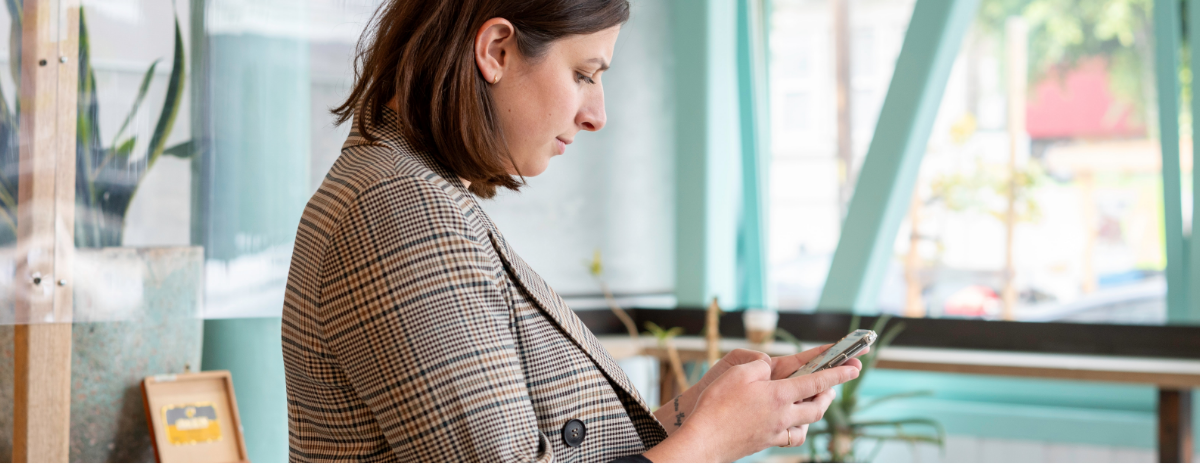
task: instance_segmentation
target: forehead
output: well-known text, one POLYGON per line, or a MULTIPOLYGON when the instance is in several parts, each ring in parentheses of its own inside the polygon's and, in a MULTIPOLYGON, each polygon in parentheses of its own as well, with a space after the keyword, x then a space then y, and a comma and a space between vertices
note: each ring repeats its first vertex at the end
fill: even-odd
POLYGON ((620 30, 620 25, 594 33, 568 36, 554 42, 552 46, 554 53, 561 55, 565 58, 575 60, 600 60, 602 65, 611 62, 616 41, 620 30))

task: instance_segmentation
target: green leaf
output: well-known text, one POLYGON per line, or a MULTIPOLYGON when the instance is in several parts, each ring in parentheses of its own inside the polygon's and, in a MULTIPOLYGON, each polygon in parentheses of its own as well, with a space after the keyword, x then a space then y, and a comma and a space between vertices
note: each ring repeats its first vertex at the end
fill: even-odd
POLYGON ((92 185, 96 181, 104 168, 115 159, 123 161, 127 161, 132 152, 136 142, 136 137, 132 137, 117 147, 102 150, 105 154, 102 160, 91 172, 88 180, 92 185))
POLYGON ((882 314, 876 321, 872 329, 874 331, 877 333, 882 333, 882 330, 890 320, 892 318, 892 314, 882 314))
POLYGON ((775 337, 783 340, 786 342, 793 344, 798 352, 802 350, 802 344, 800 340, 785 330, 781 328, 777 328, 775 332, 775 337))
POLYGON ((935 392, 928 390, 924 390, 918 391, 903 392, 886 395, 876 398, 858 408, 857 412, 864 411, 880 404, 898 399, 928 396, 932 396, 935 392))
POLYGON ((910 441, 930 443, 939 445, 943 445, 943 441, 936 437, 932 437, 912 435, 903 434, 891 435, 879 435, 863 434, 856 437, 861 438, 890 441, 910 441))
POLYGON ((899 425, 910 425, 914 424, 927 425, 936 429, 942 428, 936 420, 924 418, 905 418, 907 419, 885 420, 854 422, 853 426, 857 428, 879 427, 886 426, 893 427, 899 425))
POLYGON ((167 139, 172 129, 182 102, 182 92, 185 80, 185 60, 182 35, 177 15, 174 29, 175 33, 174 54, 171 73, 162 111, 149 143, 147 157, 147 170, 151 167, 162 153, 167 139))
POLYGON ((115 157, 116 156, 123 159, 126 158, 131 154, 136 142, 136 137, 131 137, 123 143, 114 148, 115 157))
POLYGON ((23 11, 21 0, 6 0, 6 4, 10 18, 10 42, 9 47, 10 57, 9 61, 10 65, 10 71, 14 82, 18 87, 20 84, 20 68, 22 53, 22 33, 23 11))
POLYGON ((140 84, 139 89, 131 109, 124 121, 112 139, 114 146, 124 133, 135 116, 147 93, 155 72, 157 66, 161 60, 155 60, 146 71, 140 84))
POLYGON ((850 425, 850 411, 845 410, 842 401, 835 400, 828 408, 824 416, 824 420, 829 424, 831 429, 836 429, 843 428, 850 425))
POLYGON ((162 154, 168 156, 184 159, 190 159, 195 153, 195 140, 191 140, 166 148, 162 154))
POLYGON ((17 116, 13 113, 8 105, 7 99, 2 87, 0 87, 0 126, 6 127, 13 131, 12 136, 16 136, 17 120, 17 116))

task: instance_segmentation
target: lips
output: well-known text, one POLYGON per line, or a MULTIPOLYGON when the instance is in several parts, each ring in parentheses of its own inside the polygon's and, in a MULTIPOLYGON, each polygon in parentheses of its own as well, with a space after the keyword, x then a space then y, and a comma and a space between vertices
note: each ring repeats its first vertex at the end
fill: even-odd
POLYGON ((557 154, 561 154, 565 153, 566 146, 571 142, 565 141, 560 138, 556 138, 556 148, 557 154))

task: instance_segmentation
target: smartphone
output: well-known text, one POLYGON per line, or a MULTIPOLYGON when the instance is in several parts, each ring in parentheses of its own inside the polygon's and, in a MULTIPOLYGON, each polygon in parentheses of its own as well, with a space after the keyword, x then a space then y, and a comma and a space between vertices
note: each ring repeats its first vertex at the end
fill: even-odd
POLYGON ((840 340, 824 352, 804 365, 788 378, 814 373, 827 369, 840 366, 850 359, 858 355, 873 344, 878 335, 873 330, 860 329, 852 332, 840 340))

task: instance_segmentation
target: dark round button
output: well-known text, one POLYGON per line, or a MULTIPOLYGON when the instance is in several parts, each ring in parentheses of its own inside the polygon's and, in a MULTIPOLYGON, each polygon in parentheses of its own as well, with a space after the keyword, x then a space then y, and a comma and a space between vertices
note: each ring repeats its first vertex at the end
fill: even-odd
POLYGON ((579 447, 582 443, 586 435, 586 428, 583 422, 577 419, 572 419, 566 423, 563 429, 562 434, 565 443, 571 447, 579 447))

